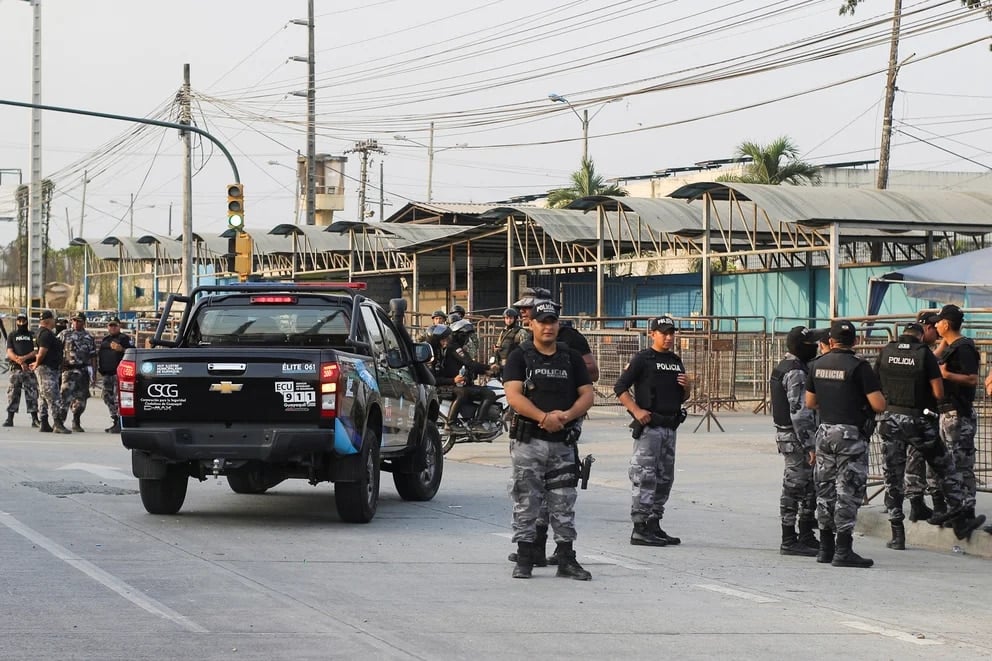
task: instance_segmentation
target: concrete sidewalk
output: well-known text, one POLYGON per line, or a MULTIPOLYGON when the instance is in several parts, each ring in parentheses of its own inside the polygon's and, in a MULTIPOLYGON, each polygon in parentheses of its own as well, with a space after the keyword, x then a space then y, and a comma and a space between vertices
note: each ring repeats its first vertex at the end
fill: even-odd
MULTIPOLYGON (((670 505, 685 510, 704 507, 753 516, 753 526, 768 529, 768 544, 776 547, 780 541, 778 506, 782 476, 782 461, 776 451, 770 415, 735 412, 718 412, 715 419, 725 431, 721 432, 716 424, 709 425, 698 416, 691 416, 679 430, 676 468, 677 474, 670 505)), ((584 425, 580 448, 581 455, 592 453, 595 458, 590 484, 597 487, 629 490, 629 480, 627 474, 631 449, 627 415, 615 407, 596 407, 584 425)), ((907 548, 920 548, 946 552, 959 552, 992 559, 992 535, 978 529, 969 540, 958 540, 950 529, 937 527, 924 523, 911 523, 906 520, 907 548)), ((856 533, 887 539, 891 533, 883 503, 882 484, 875 484, 867 489, 871 502, 861 508, 856 533)), ((491 444, 457 444, 447 456, 453 460, 490 465, 509 466, 506 436, 491 444)), ((976 512, 992 517, 992 494, 978 492, 976 512)))

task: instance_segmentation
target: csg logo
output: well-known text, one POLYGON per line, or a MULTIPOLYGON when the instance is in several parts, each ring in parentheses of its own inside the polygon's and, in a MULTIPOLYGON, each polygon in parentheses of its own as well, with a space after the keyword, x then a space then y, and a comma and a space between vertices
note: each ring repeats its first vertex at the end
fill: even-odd
POLYGON ((153 383, 148 385, 148 396, 152 398, 174 398, 178 397, 179 393, 177 384, 165 384, 153 383))

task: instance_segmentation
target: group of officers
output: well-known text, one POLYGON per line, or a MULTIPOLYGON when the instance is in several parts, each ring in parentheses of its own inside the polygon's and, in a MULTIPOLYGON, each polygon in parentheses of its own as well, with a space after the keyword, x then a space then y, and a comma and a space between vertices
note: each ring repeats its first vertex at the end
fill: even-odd
POLYGON ((93 379, 99 376, 103 391, 103 399, 111 416, 111 425, 103 431, 110 433, 121 433, 117 401, 117 368, 126 349, 132 346, 132 339, 121 331, 121 321, 116 317, 108 320, 106 333, 98 342, 86 328, 86 315, 80 311, 69 318, 70 327, 57 331, 55 314, 48 309, 40 312, 37 333, 30 329, 27 315, 17 314, 14 329, 8 333, 6 355, 9 365, 9 375, 7 417, 2 426, 12 427, 23 394, 32 426, 43 432, 66 434, 83 432, 81 417, 86 408, 93 379), (71 428, 65 426, 70 412, 72 416, 71 428))
POLYGON ((974 471, 976 416, 973 404, 978 384, 979 355, 973 341, 960 332, 965 315, 956 305, 946 305, 938 312, 925 312, 902 328, 899 336, 883 347, 873 365, 855 354, 856 331, 851 321, 835 320, 828 329, 792 328, 786 338, 787 352, 770 376, 771 403, 778 450, 785 460, 780 507, 783 555, 809 556, 838 567, 872 567, 873 561, 852 551, 852 537, 857 515, 866 495, 870 439, 876 430, 883 445, 885 505, 893 534, 887 548, 905 550, 904 501, 910 497, 910 521, 925 520, 932 525, 952 527, 957 539, 965 539, 985 522, 985 516, 975 514, 976 481, 974 471), (934 508, 925 505, 924 491, 931 493, 934 508))

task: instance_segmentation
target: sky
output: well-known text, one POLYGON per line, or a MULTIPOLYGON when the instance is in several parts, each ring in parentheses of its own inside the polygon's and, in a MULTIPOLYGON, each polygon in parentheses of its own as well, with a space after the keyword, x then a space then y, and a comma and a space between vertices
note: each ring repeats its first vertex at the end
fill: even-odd
MULTIPOLYGON (((335 218, 357 220, 360 158, 349 151, 359 140, 376 139, 385 152, 371 158, 367 196, 378 220, 381 189, 386 218, 408 202, 426 200, 429 126, 434 123, 433 201, 488 203, 562 187, 579 167, 583 144, 580 114, 589 111, 589 153, 604 177, 629 177, 731 156, 742 140, 765 143, 785 134, 799 146, 803 159, 818 164, 877 159, 893 2, 868 0, 853 17, 838 15, 840 0, 474 0, 418 2, 410 0, 315 0, 317 152, 347 155, 346 208, 335 218), (563 95, 571 104, 550 101, 550 94, 563 95)), ((131 0, 42 0, 42 103, 174 122, 184 63, 190 64, 196 125, 214 135, 232 152, 245 187, 247 229, 294 221, 295 154, 306 151, 306 102, 306 63, 289 59, 307 54, 307 28, 290 22, 307 16, 306 1, 256 2, 237 0, 138 2, 131 0)), ((904 0, 891 168, 985 172, 992 167, 992 21, 954 0, 904 0)), ((182 231, 182 145, 175 130, 46 111, 43 115, 43 172, 54 181, 50 245, 64 248, 73 234, 91 238, 128 235, 132 195, 135 234, 168 234, 182 231)), ((23 0, 0 0, 0 100, 31 101, 32 6, 23 0)), ((226 229, 226 185, 234 180, 228 161, 208 142, 198 141, 194 148, 193 230, 219 234, 226 229)), ((0 169, 30 174, 30 110, 0 105, 0 169)), ((16 173, 0 175, 0 218, 13 215, 16 173)), ((16 224, 0 221, 0 244, 16 239, 16 224)))

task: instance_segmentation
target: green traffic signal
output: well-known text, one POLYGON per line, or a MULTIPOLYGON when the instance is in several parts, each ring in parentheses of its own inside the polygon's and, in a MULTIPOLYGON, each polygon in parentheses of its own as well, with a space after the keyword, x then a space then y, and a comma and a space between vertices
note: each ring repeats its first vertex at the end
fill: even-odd
POLYGON ((228 222, 229 228, 239 231, 242 231, 244 227, 244 191, 242 183, 228 185, 227 190, 227 204, 228 222))

